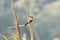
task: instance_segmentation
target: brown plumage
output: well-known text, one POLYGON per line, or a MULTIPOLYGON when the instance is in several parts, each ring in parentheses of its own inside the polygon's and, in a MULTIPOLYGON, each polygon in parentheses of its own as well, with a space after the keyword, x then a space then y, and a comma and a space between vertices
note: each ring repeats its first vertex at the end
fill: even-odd
POLYGON ((31 16, 30 16, 27 23, 24 25, 26 26, 33 21, 33 17, 31 16))

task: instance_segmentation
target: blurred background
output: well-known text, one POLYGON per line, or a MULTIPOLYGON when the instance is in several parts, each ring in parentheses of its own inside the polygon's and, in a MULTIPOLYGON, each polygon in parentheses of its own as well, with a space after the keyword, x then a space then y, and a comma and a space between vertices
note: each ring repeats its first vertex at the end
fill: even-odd
MULTIPOLYGON (((16 9, 16 11, 18 19, 20 25, 25 24, 27 21, 27 15, 30 16, 33 16, 34 18, 32 24, 32 28, 34 32, 34 40, 60 40, 60 0, 14 0, 14 6, 16 9), (26 8, 27 10, 27 14, 26 13, 26 8)), ((9 37, 13 36, 9 33, 13 33, 11 34, 15 33, 15 28, 9 29, 7 28, 15 25, 14 23, 14 20, 13 11, 11 7, 11 0, 0 0, 0 34, 3 34, 7 36, 8 37, 9 37)), ((28 27, 22 27, 20 31, 21 31, 21 35, 23 35, 25 32, 27 35, 28 40, 30 39, 30 35, 28 27)), ((0 39, 1 40, 2 40, 1 36, 0 39)), ((11 38, 10 40, 12 40, 11 38)))

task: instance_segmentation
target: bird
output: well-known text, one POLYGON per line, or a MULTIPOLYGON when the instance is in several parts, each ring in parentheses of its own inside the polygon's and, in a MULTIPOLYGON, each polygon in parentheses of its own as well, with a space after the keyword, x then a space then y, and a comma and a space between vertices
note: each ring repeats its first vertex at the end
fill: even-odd
POLYGON ((26 24, 25 22, 25 26, 26 26, 33 21, 33 17, 31 16, 30 15, 26 24))

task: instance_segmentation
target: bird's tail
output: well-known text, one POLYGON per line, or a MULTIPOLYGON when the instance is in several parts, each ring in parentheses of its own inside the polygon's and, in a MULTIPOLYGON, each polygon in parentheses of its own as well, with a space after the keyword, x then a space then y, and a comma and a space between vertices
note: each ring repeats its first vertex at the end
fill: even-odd
POLYGON ((28 22, 24 25, 27 26, 29 23, 28 22))

